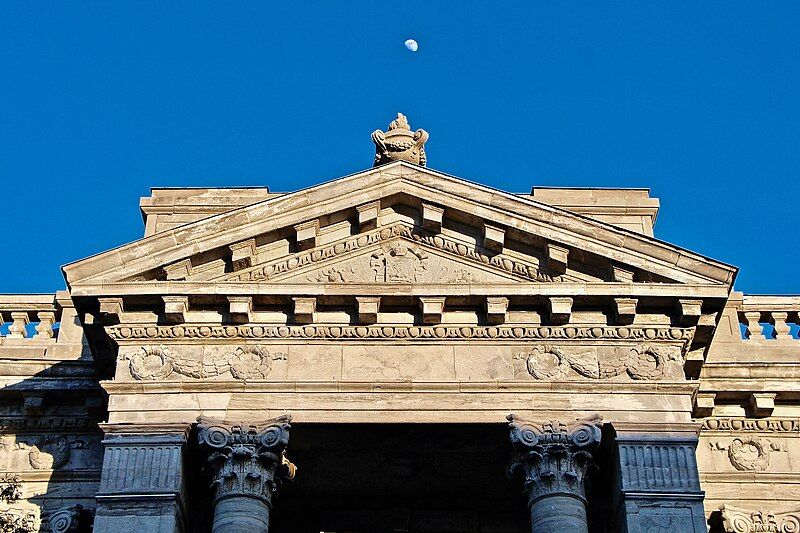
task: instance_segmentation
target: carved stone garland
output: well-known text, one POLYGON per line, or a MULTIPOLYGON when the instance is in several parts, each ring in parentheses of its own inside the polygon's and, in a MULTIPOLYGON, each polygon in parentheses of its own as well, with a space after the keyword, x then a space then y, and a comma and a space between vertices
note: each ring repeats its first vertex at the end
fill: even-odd
POLYGON ((675 346, 660 347, 648 344, 642 346, 631 348, 625 357, 608 360, 601 360, 594 356, 568 354, 560 348, 549 345, 534 348, 527 354, 526 367, 531 376, 540 380, 557 380, 565 377, 570 369, 587 378, 594 379, 607 379, 626 373, 634 380, 658 380, 667 377, 668 364, 672 361, 679 361, 682 367, 683 359, 680 348, 675 346))
POLYGON ((295 468, 283 455, 288 444, 291 417, 283 416, 258 424, 231 424, 218 420, 202 417, 198 418, 198 438, 200 446, 207 454, 206 472, 210 481, 213 493, 214 511, 213 532, 241 531, 268 532, 269 520, 274 495, 280 482, 294 478, 295 468))
POLYGON ((602 422, 599 416, 577 421, 570 425, 555 421, 535 423, 522 420, 511 414, 508 418, 511 442, 520 455, 511 468, 512 475, 523 474, 531 517, 532 531, 544 533, 560 533, 564 531, 587 533, 585 476, 593 461, 592 451, 599 446, 601 438, 600 426, 602 422))
POLYGON ((207 358, 200 360, 186 357, 166 347, 154 346, 145 346, 133 355, 122 357, 129 359, 131 375, 138 380, 157 380, 166 379, 174 373, 198 379, 203 379, 229 373, 236 379, 244 380, 263 379, 269 375, 274 360, 286 360, 286 351, 272 350, 262 346, 251 346, 239 347, 220 356, 207 358))

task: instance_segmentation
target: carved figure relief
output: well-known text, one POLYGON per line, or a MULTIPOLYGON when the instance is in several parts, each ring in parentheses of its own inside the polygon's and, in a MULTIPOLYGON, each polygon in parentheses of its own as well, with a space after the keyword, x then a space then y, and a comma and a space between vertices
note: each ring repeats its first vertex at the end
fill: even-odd
POLYGON ((428 255, 414 246, 410 247, 401 241, 395 241, 386 249, 372 254, 370 264, 374 273, 374 282, 403 283, 413 283, 421 280, 422 273, 427 269, 428 255))
POLYGON ((760 533, 764 532, 785 533, 795 533, 800 531, 800 510, 781 513, 768 512, 763 509, 752 511, 725 504, 721 509, 722 523, 724 530, 728 533, 760 533))
POLYGON ((185 356, 165 347, 145 346, 134 354, 126 357, 130 362, 131 376, 138 380, 154 380, 165 379, 174 373, 197 379, 204 379, 221 375, 229 372, 233 378, 242 380, 267 378, 272 368, 273 361, 286 360, 287 356, 286 352, 259 346, 251 346, 239 347, 221 355, 207 357, 197 359, 185 356))
POLYGON ((729 442, 722 440, 711 443, 712 450, 727 451, 727 455, 730 462, 737 470, 744 471, 765 471, 769 466, 772 452, 787 451, 786 444, 779 441, 766 439, 759 437, 744 436, 735 438, 729 442))
POLYGON ((531 376, 537 379, 557 380, 565 377, 570 368, 585 378, 596 379, 607 379, 627 373, 630 378, 637 380, 682 379, 683 356, 680 348, 676 346, 656 346, 648 344, 632 348, 620 356, 613 352, 603 352, 589 347, 580 352, 570 352, 551 346, 535 347, 531 351, 520 354, 525 360, 527 369, 531 376))

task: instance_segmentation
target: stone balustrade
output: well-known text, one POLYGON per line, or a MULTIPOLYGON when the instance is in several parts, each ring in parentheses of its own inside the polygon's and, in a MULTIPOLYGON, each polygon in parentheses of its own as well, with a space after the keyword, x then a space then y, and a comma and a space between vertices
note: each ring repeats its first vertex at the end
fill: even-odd
POLYGON ((57 337, 61 318, 61 307, 56 301, 55 294, 42 294, 40 295, 0 295, 0 344, 15 344, 21 342, 42 343, 46 344, 55 342, 57 337))
POLYGON ((769 341, 773 340, 796 341, 800 340, 800 296, 779 296, 745 295, 737 310, 743 338, 748 341, 769 341))

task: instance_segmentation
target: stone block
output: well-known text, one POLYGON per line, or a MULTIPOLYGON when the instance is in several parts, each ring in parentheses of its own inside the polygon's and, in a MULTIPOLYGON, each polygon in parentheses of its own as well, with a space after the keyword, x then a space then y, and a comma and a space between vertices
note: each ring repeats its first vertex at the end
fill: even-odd
POLYGON ((444 308, 446 297, 419 297, 419 302, 423 317, 423 322, 426 324, 437 324, 441 322, 442 315, 444 308))
POLYGON ((300 250, 305 250, 316 246, 319 234, 319 220, 315 219, 295 226, 296 238, 297 245, 300 250))
POLYGON ((357 207, 359 228, 361 232, 373 230, 377 228, 379 214, 381 205, 379 200, 375 202, 371 202, 357 207))
POLYGON ((567 248, 551 243, 545 245, 545 250, 548 268, 560 274, 566 272, 569 251, 567 248))
POLYGON ((485 223, 484 224, 484 246, 488 249, 500 253, 503 251, 505 239, 505 229, 501 227, 485 223))
POLYGON ((444 209, 438 206, 426 203, 422 203, 422 209, 423 227, 433 232, 438 233, 441 231, 444 209))
POLYGON ((356 297, 359 323, 366 324, 372 324, 377 322, 381 299, 380 297, 356 297))
POLYGON ((313 319, 316 308, 316 297, 293 297, 294 311, 294 320, 298 323, 304 324, 313 322, 313 319))

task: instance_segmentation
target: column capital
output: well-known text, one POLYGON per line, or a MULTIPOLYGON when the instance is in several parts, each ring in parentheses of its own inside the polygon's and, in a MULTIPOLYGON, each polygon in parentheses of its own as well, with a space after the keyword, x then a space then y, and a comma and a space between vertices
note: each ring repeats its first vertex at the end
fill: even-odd
POLYGON ((572 496, 586 503, 585 486, 585 475, 593 460, 592 452, 600 445, 602 420, 599 415, 569 423, 557 421, 536 422, 526 421, 512 414, 508 416, 511 442, 520 455, 512 466, 512 473, 524 473, 525 489, 529 496, 529 505, 533 505, 539 499, 550 496, 572 496))
POLYGON ((277 490, 279 482, 294 478, 295 466, 285 458, 284 452, 288 444, 291 416, 284 416, 258 423, 232 423, 201 416, 198 420, 198 439, 200 446, 207 454, 207 470, 211 483, 215 503, 224 498, 241 496, 259 499, 270 508, 272 504, 272 494, 277 490))

